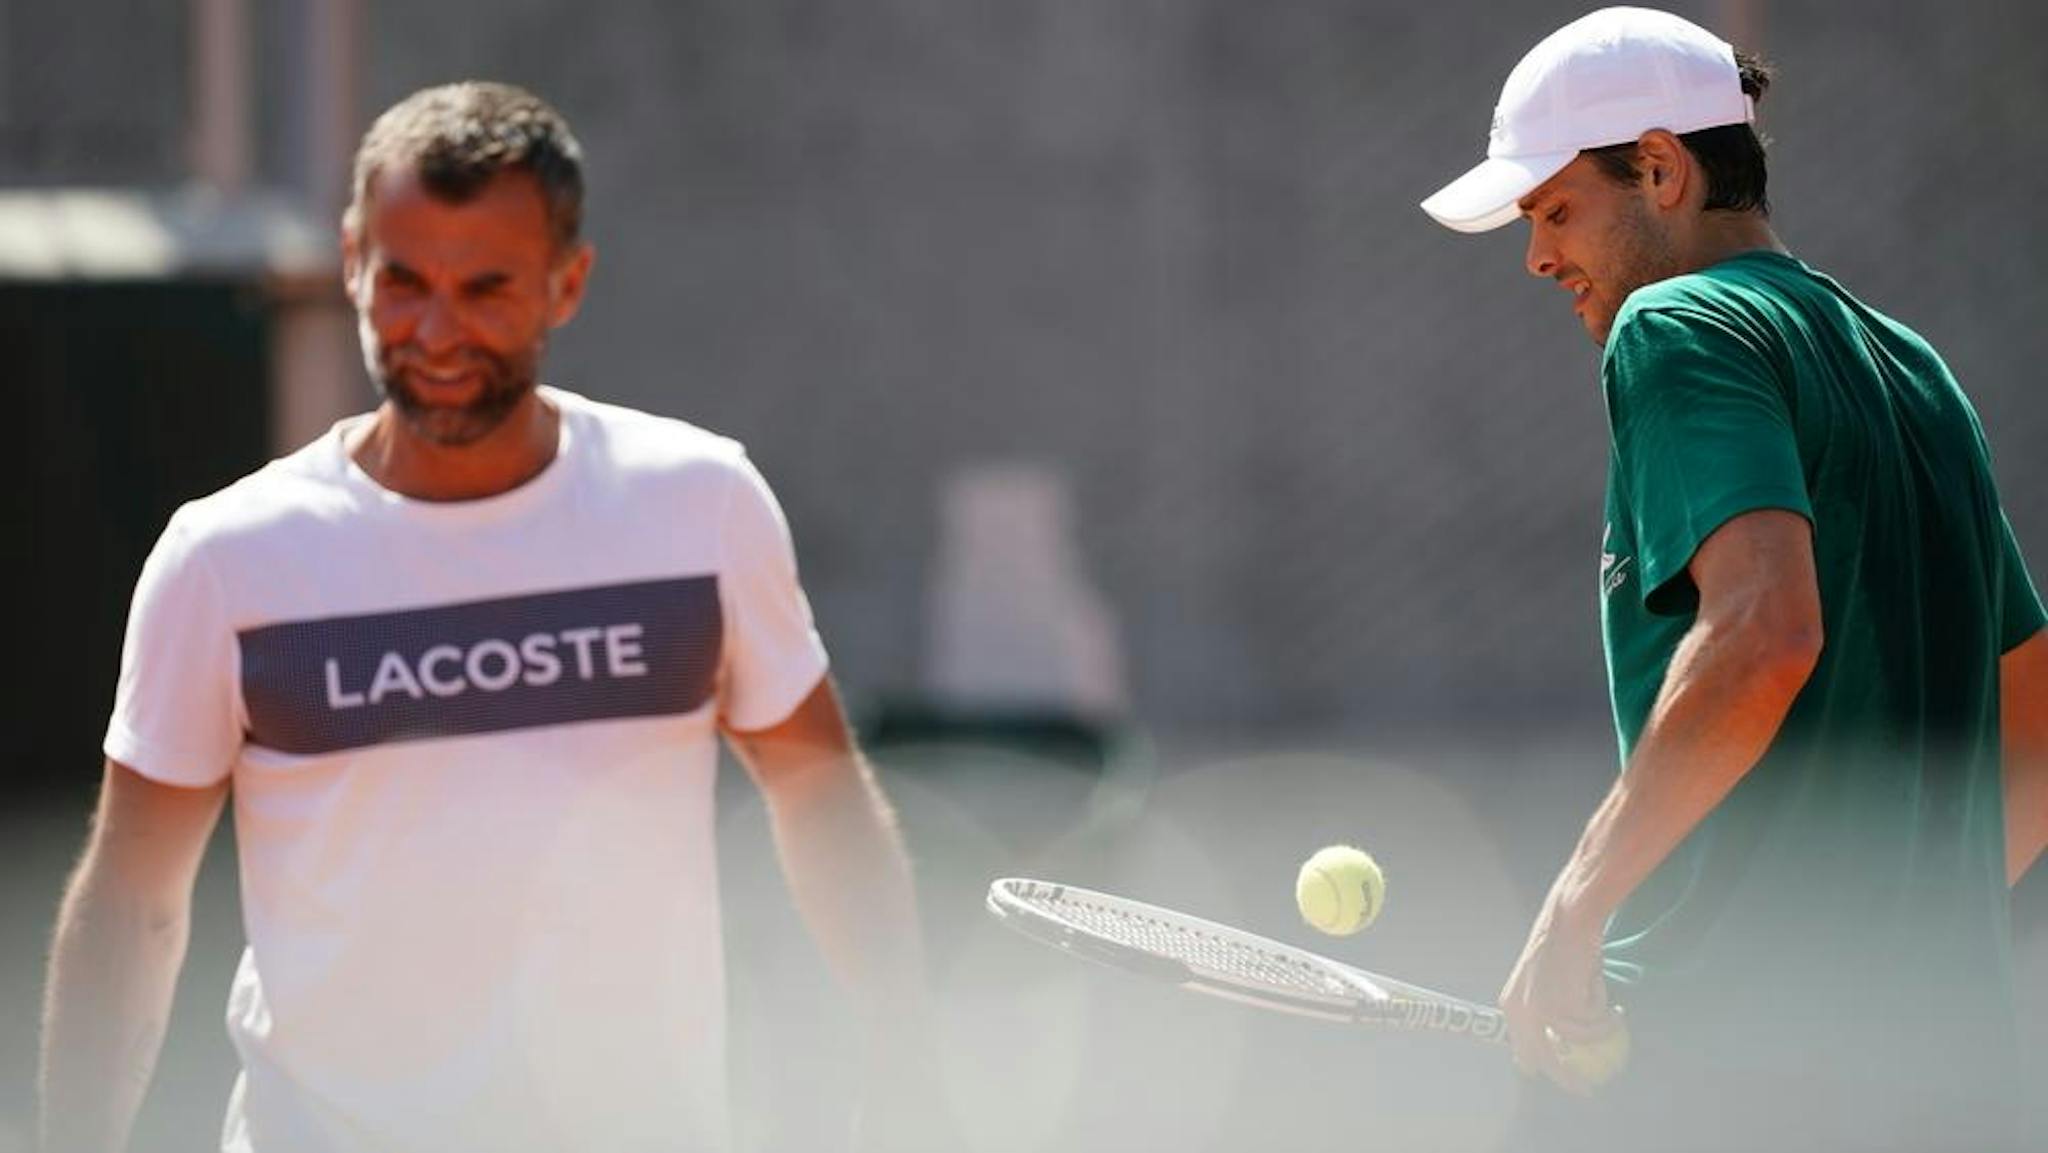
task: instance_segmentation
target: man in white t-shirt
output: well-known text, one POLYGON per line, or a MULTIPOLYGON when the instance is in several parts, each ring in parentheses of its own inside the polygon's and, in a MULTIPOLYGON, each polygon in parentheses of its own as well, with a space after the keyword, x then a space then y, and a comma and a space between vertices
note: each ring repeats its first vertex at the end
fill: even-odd
POLYGON ((44 1137, 50 1150, 122 1148, 151 1075, 183 955, 194 874, 224 801, 233 796, 247 940, 227 1016, 244 1067, 227 1108, 224 1150, 305 1153, 431 1150, 697 1150, 726 1146, 723 970, 712 816, 717 737, 727 736, 765 794, 785 874, 811 930, 859 996, 885 1072, 916 1067, 921 1033, 920 959, 909 873, 885 802, 851 743, 775 499, 738 444, 705 431, 536 384, 547 335, 577 312, 594 256, 580 236, 581 153, 560 115, 509 85, 459 84, 417 93, 381 116, 362 142, 343 232, 345 275, 380 407, 174 515, 140 577, 128 626, 96 824, 61 911, 50 975, 42 1071, 44 1137))

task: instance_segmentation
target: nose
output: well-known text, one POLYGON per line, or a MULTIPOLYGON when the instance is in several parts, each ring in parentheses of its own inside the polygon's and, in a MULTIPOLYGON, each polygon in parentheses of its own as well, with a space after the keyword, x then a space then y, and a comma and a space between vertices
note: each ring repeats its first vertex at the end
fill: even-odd
POLYGON ((1549 242, 1542 229, 1532 223, 1528 247, 1525 256, 1525 267, 1531 275, 1541 278, 1553 278, 1558 271, 1559 263, 1554 245, 1549 242))
POLYGON ((450 350, 462 344, 461 325, 450 303, 436 296, 422 306, 413 335, 414 342, 430 355, 450 350))

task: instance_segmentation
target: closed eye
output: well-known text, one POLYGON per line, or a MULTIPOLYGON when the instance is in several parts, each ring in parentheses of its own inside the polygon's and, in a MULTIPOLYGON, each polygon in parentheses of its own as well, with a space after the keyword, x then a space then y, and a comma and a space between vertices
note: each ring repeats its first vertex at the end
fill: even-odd
POLYGON ((511 284, 511 277, 504 273, 493 272, 484 274, 470 279, 463 284, 463 292, 472 298, 489 296, 503 290, 511 284))
POLYGON ((424 278, 407 266, 395 263, 386 263, 380 271, 382 279, 389 285, 410 290, 417 290, 426 287, 424 278))

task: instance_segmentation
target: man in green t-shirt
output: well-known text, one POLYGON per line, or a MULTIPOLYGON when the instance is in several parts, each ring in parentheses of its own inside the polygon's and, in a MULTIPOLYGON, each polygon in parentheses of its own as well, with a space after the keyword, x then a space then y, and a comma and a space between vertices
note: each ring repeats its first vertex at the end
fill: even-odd
POLYGON ((2007 891, 2048 843, 2048 621, 2001 508, 1983 432, 1969 403, 1930 345, 1791 255, 1769 225, 1763 147, 1751 123, 1770 76, 1761 64, 1675 15, 1609 8, 1568 25, 1532 49, 1506 81, 1486 161, 1422 204, 1440 223, 1470 233, 1529 220, 1528 271, 1557 281, 1604 354, 1601 372, 1612 444, 1600 576, 1604 640, 1624 767, 1551 889, 1502 995, 1518 1065, 1582 1094, 1596 1087, 1563 1051, 1598 1044, 1620 1026, 1609 1005, 1625 1006, 1631 1065, 1572 1119, 1571 1142, 1634 1148, 1998 1148, 2015 1143, 2018 1084, 2007 891))

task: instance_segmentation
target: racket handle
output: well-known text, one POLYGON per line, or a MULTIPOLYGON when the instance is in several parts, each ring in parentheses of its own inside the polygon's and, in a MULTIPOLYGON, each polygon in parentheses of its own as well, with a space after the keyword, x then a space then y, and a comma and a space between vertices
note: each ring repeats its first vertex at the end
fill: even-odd
POLYGON ((1401 1024, 1413 1029, 1467 1036, 1477 1040, 1504 1043, 1507 1039, 1506 1018, 1499 1010, 1454 998, 1438 996, 1407 1002, 1400 1006, 1401 1024))

